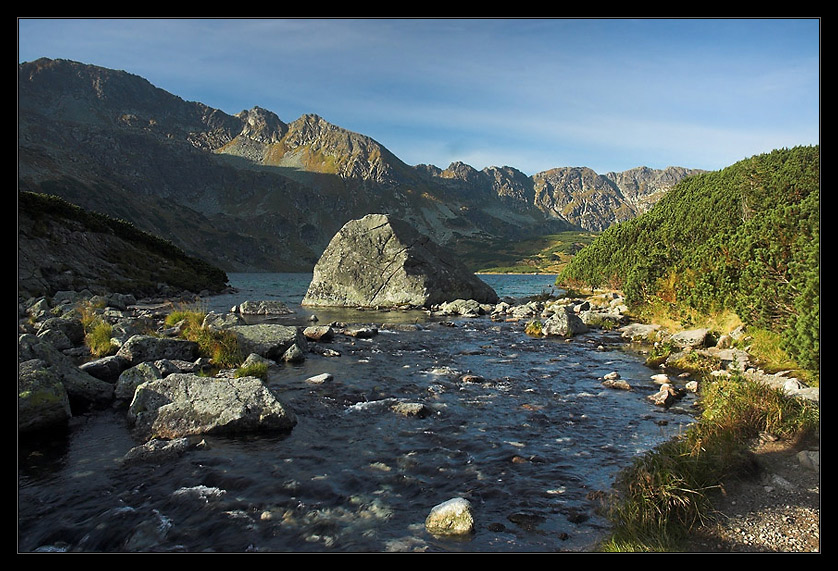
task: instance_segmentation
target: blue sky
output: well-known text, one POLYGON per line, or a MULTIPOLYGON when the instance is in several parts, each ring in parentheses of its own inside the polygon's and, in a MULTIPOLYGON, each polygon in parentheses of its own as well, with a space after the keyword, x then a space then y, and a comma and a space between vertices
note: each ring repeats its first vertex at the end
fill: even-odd
POLYGON ((333 124, 374 138, 409 164, 429 163, 443 168, 458 160, 477 168, 510 165, 528 174, 565 166, 587 166, 602 174, 643 165, 655 168, 678 166, 716 170, 753 155, 779 148, 820 143, 820 23, 818 19, 123 19, 18 19, 18 55, 20 63, 42 57, 67 59, 131 72, 186 100, 198 101, 232 114, 260 105, 289 123, 304 113, 316 113, 333 124))

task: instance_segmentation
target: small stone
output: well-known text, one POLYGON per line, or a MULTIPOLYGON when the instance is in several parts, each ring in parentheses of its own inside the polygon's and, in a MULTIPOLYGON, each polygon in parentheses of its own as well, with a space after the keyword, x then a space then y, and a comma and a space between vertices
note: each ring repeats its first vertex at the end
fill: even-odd
POLYGON ((425 527, 430 534, 448 536, 457 535, 461 536, 471 534, 474 530, 474 519, 472 513, 472 507, 469 501, 464 498, 458 497, 447 501, 434 507, 426 518, 425 527))
POLYGON ((322 384, 333 380, 333 375, 328 373, 323 373, 307 378, 306 381, 307 383, 314 384, 322 384))

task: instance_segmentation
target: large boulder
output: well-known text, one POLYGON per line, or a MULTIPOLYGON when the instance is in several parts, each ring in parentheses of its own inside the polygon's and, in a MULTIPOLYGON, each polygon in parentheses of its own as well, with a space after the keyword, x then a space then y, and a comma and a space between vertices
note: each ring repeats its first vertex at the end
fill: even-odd
POLYGON ((214 378, 185 373, 175 373, 165 378, 144 383, 137 387, 128 415, 137 436, 147 440, 151 438, 173 439, 198 434, 231 434, 262 431, 287 431, 297 424, 296 416, 292 411, 284 407, 263 382, 255 377, 227 378, 214 378))
POLYGON ((130 402, 133 399, 136 388, 141 384, 163 378, 163 375, 153 362, 148 361, 144 361, 126 370, 120 374, 114 388, 114 395, 117 399, 130 402))
POLYGON ((115 383, 121 373, 130 366, 130 362, 126 359, 117 355, 111 355, 84 363, 78 367, 83 371, 98 379, 111 383, 115 383))
POLYGON ((402 306, 425 307, 458 299, 472 299, 482 303, 497 303, 498 297, 495 291, 471 272, 451 253, 417 231, 404 221, 382 214, 370 214, 361 219, 347 222, 333 238, 314 268, 313 278, 303 301, 304 306, 359 307, 398 307, 402 306))

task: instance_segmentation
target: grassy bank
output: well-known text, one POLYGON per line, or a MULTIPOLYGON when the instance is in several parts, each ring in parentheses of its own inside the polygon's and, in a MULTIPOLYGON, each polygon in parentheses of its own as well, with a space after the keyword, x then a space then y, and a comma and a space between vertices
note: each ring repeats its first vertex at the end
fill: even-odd
POLYGON ((749 442, 763 431, 787 439, 818 430, 819 408, 798 399, 790 399, 777 390, 735 376, 731 378, 705 382, 701 395, 702 416, 682 436, 669 441, 635 460, 631 466, 622 472, 615 485, 615 492, 605 511, 613 525, 613 533, 600 545, 601 551, 676 551, 694 527, 705 522, 711 512, 716 494, 722 493, 725 479, 748 475, 755 466, 748 448, 749 442))
MULTIPOLYGON (((750 475, 756 467, 750 445, 762 433, 768 433, 783 439, 794 439, 819 431, 819 405, 791 397, 735 372, 727 376, 713 375, 719 364, 696 353, 678 362, 679 367, 689 371, 692 378, 698 380, 700 416, 684 433, 638 458, 620 474, 603 510, 613 525, 613 532, 600 546, 600 550, 622 552, 677 551, 692 529, 706 522, 726 480, 750 475)), ((801 369, 779 346, 778 335, 764 330, 748 328, 739 342, 740 348, 747 349, 754 362, 765 371, 791 370, 811 385, 818 385, 818 373, 801 369)), ((713 331, 728 332, 742 325, 733 313, 725 313, 700 317, 657 313, 653 308, 647 307, 639 312, 646 318, 656 316, 669 331, 692 327, 707 327, 713 331)))

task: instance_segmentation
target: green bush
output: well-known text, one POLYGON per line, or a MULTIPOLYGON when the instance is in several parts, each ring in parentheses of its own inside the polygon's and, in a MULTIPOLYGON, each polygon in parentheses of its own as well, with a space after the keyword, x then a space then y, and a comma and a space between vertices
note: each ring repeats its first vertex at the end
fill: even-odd
POLYGON ((819 368, 819 226, 820 196, 819 146, 779 150, 747 159, 722 170, 690 177, 677 184, 647 214, 611 227, 577 254, 556 280, 559 285, 599 287, 609 284, 624 291, 628 305, 636 306, 664 301, 679 315, 710 314, 733 310, 746 325, 769 329, 782 335, 782 347, 802 366, 812 370, 819 368))

